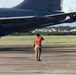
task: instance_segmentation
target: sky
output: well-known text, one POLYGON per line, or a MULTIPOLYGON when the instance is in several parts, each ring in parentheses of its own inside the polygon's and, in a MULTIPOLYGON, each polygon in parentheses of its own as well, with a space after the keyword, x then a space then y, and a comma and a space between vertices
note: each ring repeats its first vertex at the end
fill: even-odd
POLYGON ((22 2, 24 1, 22 0, 0 0, 0 8, 10 8, 15 6, 21 3, 22 2))
POLYGON ((69 12, 76 11, 76 0, 63 0, 63 9, 65 12, 69 12))
MULTIPOLYGON (((65 12, 76 12, 76 0, 63 0, 63 6, 62 4, 63 8, 62 10, 65 12)), ((0 0, 0 8, 11 8, 19 4, 25 0, 0 0)), ((73 26, 76 25, 76 22, 68 24, 59 24, 62 25, 69 25, 73 26)))

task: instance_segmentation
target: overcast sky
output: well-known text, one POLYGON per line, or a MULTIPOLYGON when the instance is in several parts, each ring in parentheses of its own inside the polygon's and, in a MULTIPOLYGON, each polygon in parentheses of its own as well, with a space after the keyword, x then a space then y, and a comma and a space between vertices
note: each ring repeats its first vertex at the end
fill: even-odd
POLYGON ((76 11, 76 0, 63 0, 63 10, 66 12, 70 12, 68 11, 72 12, 70 11, 76 11))
POLYGON ((22 0, 0 0, 0 8, 10 8, 15 6, 21 3, 22 2, 24 1, 22 0))

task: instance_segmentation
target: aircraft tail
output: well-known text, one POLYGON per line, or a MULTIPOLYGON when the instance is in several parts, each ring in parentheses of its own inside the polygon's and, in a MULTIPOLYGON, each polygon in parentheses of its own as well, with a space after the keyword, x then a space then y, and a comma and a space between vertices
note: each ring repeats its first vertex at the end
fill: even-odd
POLYGON ((23 2, 15 7, 13 8, 22 9, 26 9, 35 10, 46 11, 57 10, 61 10, 61 4, 62 0, 24 0, 23 2))

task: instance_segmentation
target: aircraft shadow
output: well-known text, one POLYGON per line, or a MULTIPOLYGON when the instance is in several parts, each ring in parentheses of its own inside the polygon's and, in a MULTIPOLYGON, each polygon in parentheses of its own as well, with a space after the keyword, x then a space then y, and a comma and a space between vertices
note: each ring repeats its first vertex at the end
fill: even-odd
MULTIPOLYGON (((13 48, 0 48, 0 52, 15 52, 28 53, 34 53, 34 49, 32 48, 15 48, 11 47, 13 48)), ((60 48, 62 49, 58 48, 60 49, 56 48, 58 49, 54 48, 42 48, 42 53, 65 53, 72 52, 76 52, 76 49, 65 49, 63 48, 64 49, 60 48)))

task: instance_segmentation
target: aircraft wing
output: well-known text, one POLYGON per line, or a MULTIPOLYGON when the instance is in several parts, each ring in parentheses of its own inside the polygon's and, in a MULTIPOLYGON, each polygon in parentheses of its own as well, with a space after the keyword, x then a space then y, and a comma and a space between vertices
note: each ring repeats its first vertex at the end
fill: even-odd
POLYGON ((43 21, 45 19, 43 17, 37 16, 22 16, 18 17, 6 17, 0 18, 0 24, 7 24, 14 23, 27 22, 34 22, 43 21))
POLYGON ((54 22, 55 20, 59 20, 58 21, 63 19, 67 17, 68 16, 72 16, 76 17, 75 14, 76 16, 76 12, 71 12, 73 13, 67 13, 55 14, 42 16, 28 16, 14 17, 6 17, 0 18, 0 24, 8 24, 13 23, 26 22, 40 22, 48 20, 51 22, 54 22))
POLYGON ((45 16, 48 17, 58 18, 70 16, 75 16, 76 14, 76 12, 73 12, 69 13, 63 13, 59 14, 47 15, 45 16))

